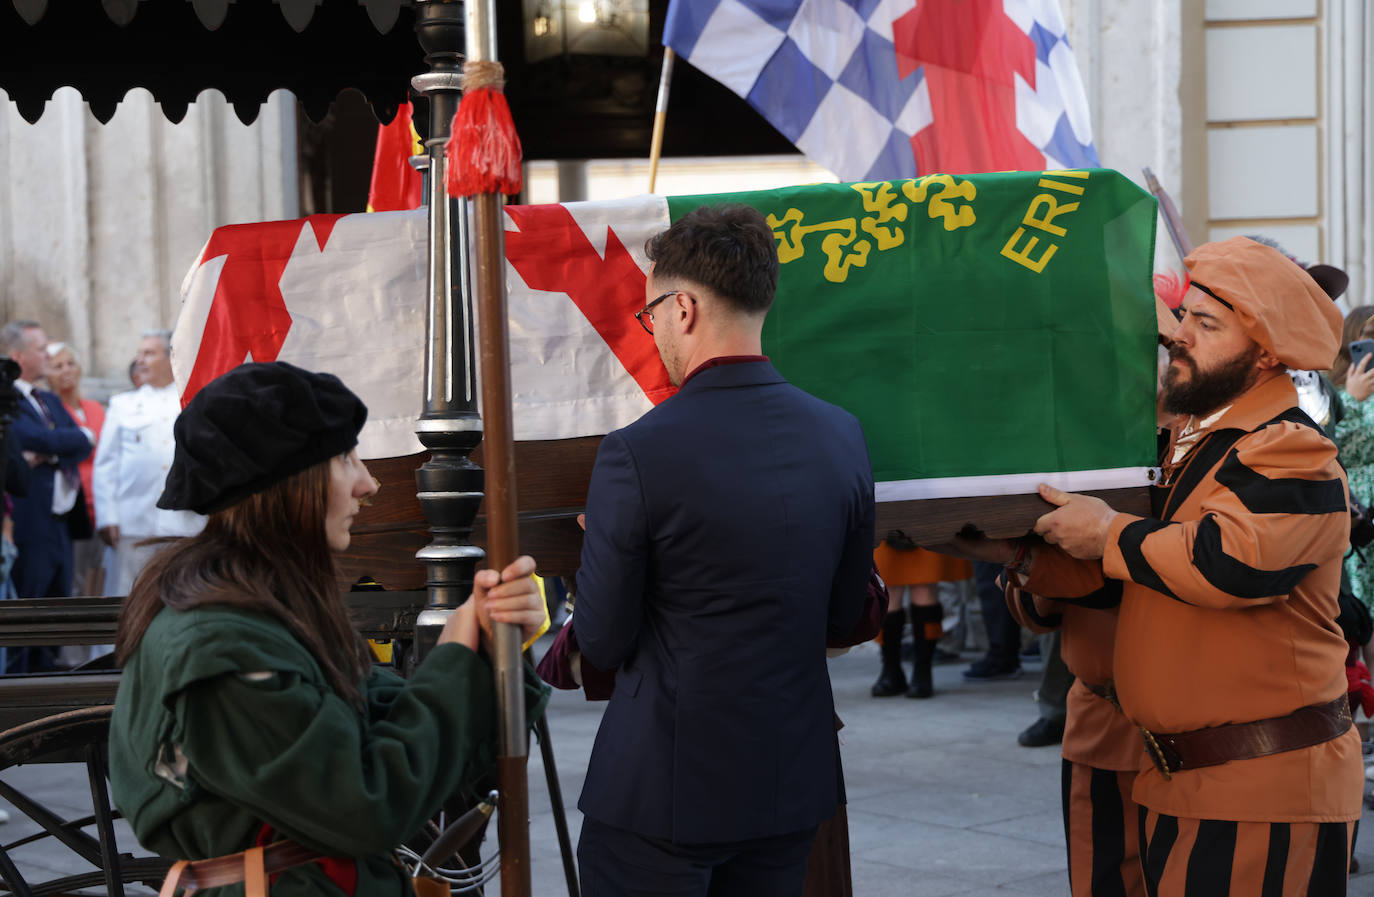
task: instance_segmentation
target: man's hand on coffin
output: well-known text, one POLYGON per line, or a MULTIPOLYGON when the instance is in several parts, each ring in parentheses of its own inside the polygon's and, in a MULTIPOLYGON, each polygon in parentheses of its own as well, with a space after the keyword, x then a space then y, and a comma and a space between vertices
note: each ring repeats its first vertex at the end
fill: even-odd
POLYGON ((920 546, 939 553, 972 560, 1004 565, 1011 562, 1018 552, 1018 540, 1006 539, 968 538, 956 536, 952 541, 936 544, 928 544, 920 546))
POLYGON ((1057 545, 1073 557, 1080 559, 1100 559, 1105 550, 1110 523, 1116 512, 1102 500, 1091 496, 1067 493, 1046 484, 1041 484, 1038 491, 1042 498, 1058 507, 1037 520, 1033 530, 1051 544, 1057 545))

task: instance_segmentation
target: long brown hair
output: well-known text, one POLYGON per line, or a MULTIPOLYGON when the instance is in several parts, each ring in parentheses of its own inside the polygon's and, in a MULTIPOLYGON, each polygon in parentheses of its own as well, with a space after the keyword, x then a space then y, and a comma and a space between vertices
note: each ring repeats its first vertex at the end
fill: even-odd
POLYGON ((225 605, 261 613, 281 621, 314 656, 337 693, 354 703, 360 702, 359 686, 371 663, 370 651, 352 625, 336 583, 335 560, 326 540, 325 521, 331 462, 326 460, 248 497, 230 508, 211 514, 201 534, 170 544, 155 556, 134 584, 122 610, 116 635, 117 659, 122 666, 138 646, 152 620, 165 607, 178 612, 205 605, 225 605))
POLYGON ((1354 307, 1344 318, 1341 340, 1337 356, 1328 374, 1332 383, 1338 386, 1344 386, 1352 361, 1349 349, 1349 344, 1361 338, 1364 326, 1374 315, 1374 306, 1367 306, 1354 307))

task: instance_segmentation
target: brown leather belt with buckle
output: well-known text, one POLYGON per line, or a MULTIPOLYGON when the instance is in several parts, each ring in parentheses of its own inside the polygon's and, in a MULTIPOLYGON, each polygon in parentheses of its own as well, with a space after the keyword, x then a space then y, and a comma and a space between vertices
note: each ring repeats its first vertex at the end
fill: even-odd
POLYGON ((1155 733, 1140 727, 1146 750, 1157 769, 1168 779, 1176 772, 1220 765, 1230 761, 1249 759, 1305 748, 1333 740, 1346 732, 1353 725, 1347 696, 1343 694, 1329 703, 1300 708, 1287 716, 1208 728, 1174 734, 1155 733))

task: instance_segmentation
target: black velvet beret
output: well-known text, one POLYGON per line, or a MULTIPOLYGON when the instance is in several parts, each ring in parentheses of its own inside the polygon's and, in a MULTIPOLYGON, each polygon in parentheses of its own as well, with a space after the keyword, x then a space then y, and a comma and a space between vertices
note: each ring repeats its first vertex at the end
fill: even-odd
POLYGON ((210 382, 193 397, 174 423, 175 454, 158 507, 171 510, 190 510, 204 514, 222 510, 290 476, 353 448, 368 413, 366 407, 338 378, 330 374, 310 372, 284 362, 244 364, 210 382))

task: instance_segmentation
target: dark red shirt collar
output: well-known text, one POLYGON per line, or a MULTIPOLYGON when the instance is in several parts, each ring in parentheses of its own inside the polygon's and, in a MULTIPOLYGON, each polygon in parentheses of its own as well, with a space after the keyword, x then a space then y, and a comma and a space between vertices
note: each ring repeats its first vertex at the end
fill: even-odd
POLYGON ((697 374, 709 368, 731 364, 759 362, 769 362, 769 357, 762 355, 737 355, 733 356, 720 356, 709 359, 696 367, 685 376, 679 388, 683 387, 697 374))

